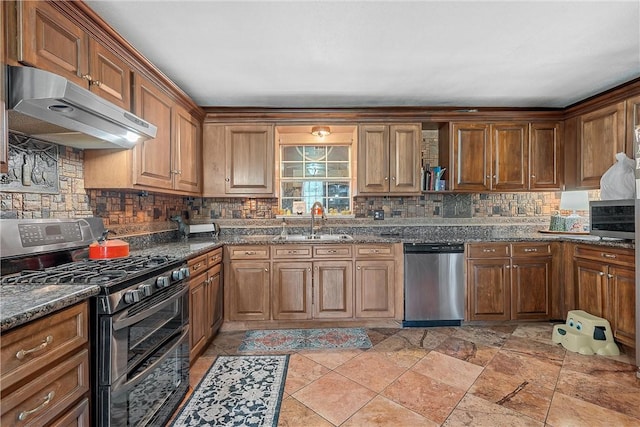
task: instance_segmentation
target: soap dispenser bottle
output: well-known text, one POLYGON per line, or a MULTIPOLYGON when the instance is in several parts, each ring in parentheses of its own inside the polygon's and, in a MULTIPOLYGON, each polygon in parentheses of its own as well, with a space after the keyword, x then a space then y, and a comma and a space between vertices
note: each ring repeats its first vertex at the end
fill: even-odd
POLYGON ((283 219, 282 223, 282 227, 280 235, 280 237, 284 239, 286 238, 288 234, 286 221, 283 219))

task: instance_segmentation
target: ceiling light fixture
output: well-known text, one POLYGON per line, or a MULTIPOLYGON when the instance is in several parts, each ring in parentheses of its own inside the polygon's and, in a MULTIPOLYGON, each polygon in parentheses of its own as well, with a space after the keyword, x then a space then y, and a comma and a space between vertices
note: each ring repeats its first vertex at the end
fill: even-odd
POLYGON ((323 137, 328 136, 331 132, 330 133, 330 128, 327 126, 313 126, 311 130, 311 134, 315 136, 323 137))

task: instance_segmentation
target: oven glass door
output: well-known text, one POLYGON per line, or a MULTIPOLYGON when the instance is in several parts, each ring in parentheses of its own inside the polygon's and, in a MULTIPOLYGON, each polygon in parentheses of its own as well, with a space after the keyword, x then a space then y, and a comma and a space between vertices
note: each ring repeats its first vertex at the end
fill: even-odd
POLYGON ((111 413, 109 426, 141 426, 164 425, 185 395, 189 385, 189 354, 188 325, 182 333, 161 347, 134 370, 127 375, 127 382, 111 387, 110 404, 111 413))

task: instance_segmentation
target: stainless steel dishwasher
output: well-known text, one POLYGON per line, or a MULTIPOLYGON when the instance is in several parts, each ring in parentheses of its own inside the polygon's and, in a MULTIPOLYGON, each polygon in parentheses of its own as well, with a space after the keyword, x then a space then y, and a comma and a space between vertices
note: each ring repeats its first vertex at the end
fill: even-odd
POLYGON ((464 317, 465 297, 464 274, 464 244, 436 243, 405 243, 404 248, 404 317, 403 326, 460 326, 464 317))

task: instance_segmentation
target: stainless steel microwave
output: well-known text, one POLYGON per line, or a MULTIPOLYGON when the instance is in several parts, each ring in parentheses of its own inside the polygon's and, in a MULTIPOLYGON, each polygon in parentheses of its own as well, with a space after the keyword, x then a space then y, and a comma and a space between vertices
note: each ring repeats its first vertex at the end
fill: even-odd
POLYGON ((635 239, 635 199, 626 199, 623 200, 590 201, 590 234, 605 237, 609 237, 627 239, 635 239))

